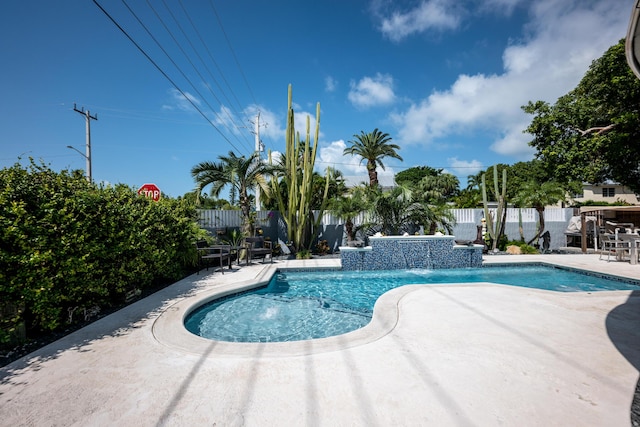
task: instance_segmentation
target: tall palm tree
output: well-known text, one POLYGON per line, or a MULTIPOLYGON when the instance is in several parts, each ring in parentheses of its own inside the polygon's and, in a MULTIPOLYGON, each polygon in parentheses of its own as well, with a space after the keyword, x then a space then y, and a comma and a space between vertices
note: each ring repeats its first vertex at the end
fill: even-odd
POLYGON ((541 184, 534 181, 529 181, 521 186, 520 190, 512 201, 517 207, 533 207, 538 213, 539 222, 538 233, 527 243, 530 245, 538 240, 543 233, 545 227, 544 216, 545 206, 554 205, 566 199, 566 190, 562 185, 554 181, 548 181, 541 184))
POLYGON ((219 156, 219 163, 207 161, 198 164, 192 168, 191 173, 197 184, 197 190, 199 194, 207 186, 211 186, 210 194, 217 197, 225 186, 229 185, 239 193, 239 203, 243 219, 243 232, 247 235, 253 235, 252 225, 250 220, 251 210, 251 204, 249 194, 249 189, 257 185, 268 195, 269 189, 265 177, 269 170, 268 166, 260 161, 259 153, 255 153, 248 157, 239 157, 231 150, 227 156, 219 156))
POLYGON ((378 182, 377 165, 385 171, 385 167, 382 161, 383 157, 392 157, 403 161, 402 157, 395 151, 400 149, 399 145, 389 143, 392 139, 387 133, 383 133, 376 128, 372 133, 364 133, 362 130, 360 135, 354 135, 355 140, 349 141, 352 145, 344 149, 343 154, 357 155, 361 157, 361 161, 367 159, 366 165, 369 177, 370 186, 377 186, 378 182))

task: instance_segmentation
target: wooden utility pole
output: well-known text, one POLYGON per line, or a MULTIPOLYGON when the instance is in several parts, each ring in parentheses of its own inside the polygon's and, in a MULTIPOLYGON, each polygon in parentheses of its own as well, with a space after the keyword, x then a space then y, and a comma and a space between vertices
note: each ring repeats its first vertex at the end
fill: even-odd
POLYGON ((85 113, 84 108, 80 109, 80 110, 76 108, 76 104, 74 102, 74 111, 75 111, 85 116, 86 120, 86 151, 84 156, 86 160, 86 174, 88 182, 92 182, 92 169, 91 146, 91 141, 90 122, 93 118, 93 120, 98 120, 97 115, 91 116, 88 109, 85 113))

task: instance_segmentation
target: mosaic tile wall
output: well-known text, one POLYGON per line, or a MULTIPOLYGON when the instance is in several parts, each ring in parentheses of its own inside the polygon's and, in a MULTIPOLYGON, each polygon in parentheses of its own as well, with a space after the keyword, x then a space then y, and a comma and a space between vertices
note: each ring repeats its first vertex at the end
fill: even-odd
POLYGON ((344 249, 340 251, 343 270, 381 270, 419 268, 431 269, 477 267, 482 267, 482 247, 454 246, 454 236, 432 237, 410 237, 392 237, 370 238, 370 247, 357 249, 353 248, 344 249))

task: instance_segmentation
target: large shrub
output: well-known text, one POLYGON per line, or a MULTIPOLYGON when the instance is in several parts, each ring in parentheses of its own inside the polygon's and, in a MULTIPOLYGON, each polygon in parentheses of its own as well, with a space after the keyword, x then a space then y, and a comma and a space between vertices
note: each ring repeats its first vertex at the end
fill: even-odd
POLYGON ((47 167, 33 163, 27 168, 18 165, 0 170, 0 299, 2 303, 0 309, 0 344, 8 342, 13 330, 23 323, 28 333, 54 330, 84 318, 85 313, 120 305, 124 302, 127 294, 180 278, 193 263, 196 256, 193 242, 198 231, 195 221, 195 210, 185 201, 166 199, 157 202, 138 196, 133 189, 123 185, 99 186, 88 183, 79 171, 54 172, 47 167))

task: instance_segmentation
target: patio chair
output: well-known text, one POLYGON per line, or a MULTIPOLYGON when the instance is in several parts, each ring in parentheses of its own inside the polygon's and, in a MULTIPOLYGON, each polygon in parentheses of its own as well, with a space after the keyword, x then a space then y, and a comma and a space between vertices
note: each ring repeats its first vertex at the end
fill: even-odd
POLYGON ((601 248, 600 255, 599 259, 601 260, 606 253, 608 263, 610 260, 611 256, 613 256, 615 260, 624 260, 625 255, 630 248, 628 241, 624 241, 616 238, 617 236, 614 234, 608 233, 604 233, 600 235, 601 248))
POLYGON ((248 250, 248 260, 255 258, 262 258, 262 262, 264 263, 267 256, 268 256, 271 263, 273 262, 273 257, 272 242, 264 239, 263 237, 245 237, 245 244, 248 250))
POLYGON ((218 268, 224 275, 224 262, 228 264, 229 269, 231 269, 231 249, 230 245, 216 245, 208 246, 206 241, 196 241, 196 247, 198 251, 198 257, 199 261, 198 266, 198 275, 204 264, 208 270, 209 266, 214 260, 218 260, 218 268))

